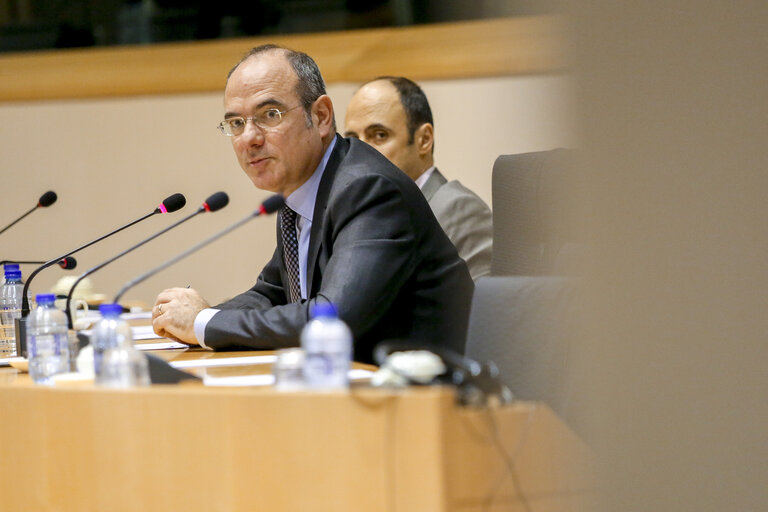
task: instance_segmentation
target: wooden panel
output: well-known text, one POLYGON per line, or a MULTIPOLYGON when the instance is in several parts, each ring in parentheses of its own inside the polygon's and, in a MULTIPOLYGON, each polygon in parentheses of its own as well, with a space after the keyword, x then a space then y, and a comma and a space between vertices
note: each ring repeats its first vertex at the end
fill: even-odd
POLYGON ((19 383, 0 386, 0 433, 2 458, 0 488, 4 511, 163 511, 170 510, 230 512, 260 510, 447 512, 520 509, 521 501, 503 489, 488 503, 488 490, 500 477, 497 449, 482 430, 488 416, 498 422, 501 442, 518 454, 516 468, 524 487, 530 490, 530 510, 571 510, 586 494, 576 478, 561 478, 539 468, 559 467, 560 473, 584 470, 560 465, 564 455, 581 446, 543 405, 523 404, 488 411, 457 408, 452 391, 444 388, 417 388, 394 392, 360 388, 347 393, 279 393, 272 389, 216 389, 193 386, 162 386, 130 391, 84 388, 54 389, 19 383))
POLYGON ((585 445, 545 405, 533 403, 520 403, 498 409, 457 409, 446 424, 445 448, 446 486, 452 510, 463 512, 478 512, 492 510, 529 510, 566 511, 575 512, 586 510, 596 486, 590 454, 585 445))
POLYGON ((382 74, 405 75, 417 80, 499 76, 549 72, 563 69, 561 20, 550 16, 504 18, 466 22, 314 34, 234 39, 227 40, 108 48, 78 49, 0 55, 0 101, 10 101, 204 92, 223 90, 226 73, 249 48, 269 41, 307 52, 317 61, 327 82, 360 82, 382 74))

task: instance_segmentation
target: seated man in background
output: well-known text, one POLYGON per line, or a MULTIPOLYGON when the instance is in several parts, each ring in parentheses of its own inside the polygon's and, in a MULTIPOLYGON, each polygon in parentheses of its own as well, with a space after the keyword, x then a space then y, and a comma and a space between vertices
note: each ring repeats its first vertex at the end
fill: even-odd
POLYGON ((153 310, 153 327, 157 334, 189 344, 213 348, 246 347, 256 349, 274 349, 298 345, 301 330, 308 321, 312 303, 331 302, 351 329, 354 337, 354 359, 363 362, 373 362, 373 348, 379 341, 393 339, 436 345, 463 352, 473 284, 466 266, 436 220, 425 199, 413 182, 372 147, 354 139, 344 139, 336 133, 334 110, 316 63, 307 55, 271 44, 252 49, 231 71, 225 87, 223 133, 229 136, 241 167, 257 188, 284 195, 286 204, 279 212, 276 250, 251 289, 212 308, 195 289, 172 288, 159 293, 153 310))
POLYGON ((373 80, 360 87, 351 100, 346 113, 344 136, 358 138, 373 146, 415 181, 422 191, 441 226, 468 265, 471 276, 475 279, 490 272, 492 249, 492 214, 490 209, 478 196, 455 180, 448 182, 433 164, 434 138, 433 116, 427 99, 420 86, 406 78, 385 76, 373 80))

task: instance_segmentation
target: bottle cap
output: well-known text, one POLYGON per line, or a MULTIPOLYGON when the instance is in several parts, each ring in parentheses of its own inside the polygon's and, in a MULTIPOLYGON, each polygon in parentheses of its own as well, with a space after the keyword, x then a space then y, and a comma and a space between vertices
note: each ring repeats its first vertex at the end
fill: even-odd
POLYGON ((6 263, 8 264, 4 264, 4 268, 5 272, 8 272, 10 270, 20 270, 20 268, 19 264, 11 263, 6 263))
POLYGON ((49 304, 53 304, 55 301, 55 296, 56 295, 48 293, 50 294, 37 294, 36 297, 36 302, 40 305, 49 304))
POLYGON ((99 305, 99 310, 102 316, 118 316, 122 313, 123 309, 121 305, 116 303, 108 303, 99 305))
POLYGON ((19 270, 10 270, 6 269, 5 272, 5 278, 6 280, 10 280, 21 279, 21 271, 19 270))
POLYGON ((335 307, 332 303, 326 302, 315 302, 310 309, 310 314, 311 318, 325 317, 329 317, 336 318, 338 315, 335 307))

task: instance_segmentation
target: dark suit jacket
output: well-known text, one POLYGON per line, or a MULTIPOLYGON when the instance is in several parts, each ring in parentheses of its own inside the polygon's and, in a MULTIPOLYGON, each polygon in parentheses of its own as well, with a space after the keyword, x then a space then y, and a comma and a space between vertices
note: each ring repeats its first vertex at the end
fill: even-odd
POLYGON ((355 139, 344 139, 337 135, 336 143, 320 183, 312 222, 307 271, 309 301, 287 303, 288 282, 283 259, 282 238, 278 222, 276 251, 251 289, 216 307, 222 310, 212 317, 205 329, 205 344, 213 348, 240 346, 261 349, 271 349, 298 345, 301 330, 308 321, 310 304, 315 301, 330 301, 336 306, 340 316, 351 328, 355 342, 354 356, 357 361, 372 362, 372 351, 377 342, 389 339, 406 339, 414 342, 435 344, 463 352, 469 308, 473 286, 467 267, 439 225, 423 195, 413 181, 373 148, 355 139))

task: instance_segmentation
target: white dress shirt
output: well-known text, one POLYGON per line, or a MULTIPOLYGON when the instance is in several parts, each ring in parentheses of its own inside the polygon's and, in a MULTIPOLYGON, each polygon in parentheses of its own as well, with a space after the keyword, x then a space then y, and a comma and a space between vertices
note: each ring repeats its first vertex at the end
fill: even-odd
POLYGON ((419 189, 423 189, 423 187, 433 173, 436 167, 432 166, 421 174, 415 181, 419 189))

